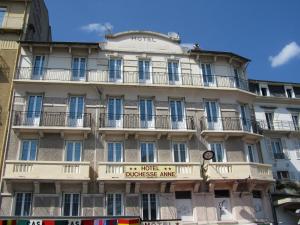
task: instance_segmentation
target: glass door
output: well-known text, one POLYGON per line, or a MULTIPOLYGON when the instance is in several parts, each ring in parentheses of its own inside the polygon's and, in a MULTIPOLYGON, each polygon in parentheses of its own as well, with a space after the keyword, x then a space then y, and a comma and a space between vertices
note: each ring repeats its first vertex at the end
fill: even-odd
POLYGON ((180 84, 180 79, 179 62, 177 61, 169 61, 168 64, 168 70, 169 84, 180 84))
POLYGON ((27 112, 25 125, 35 126, 39 126, 40 125, 40 121, 42 106, 42 96, 38 95, 33 95, 28 97, 28 103, 27 112))
POLYGON ((186 124, 184 108, 183 101, 179 100, 171 100, 170 103, 171 122, 172 129, 186 129, 186 124))
POLYGON ((157 220, 157 204, 156 195, 154 194, 142 194, 142 214, 143 220, 149 221, 149 220, 153 221, 157 220))
POLYGON ((77 58, 73 58, 72 69, 72 80, 84 81, 85 80, 86 72, 86 58, 75 57, 77 58))
POLYGON ((84 113, 84 97, 82 96, 72 96, 71 98, 70 96, 69 107, 69 126, 74 127, 83 127, 84 113))
POLYGON ((153 101, 150 99, 140 99, 140 120, 141 128, 154 128, 154 116, 153 101))
POLYGON ((123 110, 122 103, 122 99, 118 98, 109 98, 108 103, 108 123, 109 127, 117 127, 119 128, 123 127, 123 113, 122 115, 123 110))
POLYGON ((207 101, 206 100, 205 105, 207 120, 207 129, 210 130, 221 130, 223 129, 222 125, 222 121, 220 117, 220 112, 218 104, 216 101, 207 101))
POLYGON ((249 162, 258 163, 259 162, 258 157, 258 156, 255 146, 251 144, 247 144, 246 147, 246 156, 247 162, 249 162))
POLYGON ((150 65, 150 61, 148 60, 139 60, 138 64, 139 66, 139 82, 142 83, 151 83, 151 78, 150 65))
POLYGON ((203 81, 205 86, 215 86, 215 80, 213 75, 212 74, 211 64, 201 64, 202 73, 203 77, 203 81))
POLYGON ((143 142, 140 144, 141 156, 141 162, 154 162, 156 161, 155 152, 155 144, 152 142, 143 142))
POLYGON ((122 60, 120 59, 110 59, 109 62, 109 81, 112 82, 122 82, 123 77, 122 76, 122 60))
POLYGON ((65 161, 81 161, 82 143, 81 141, 67 141, 66 144, 66 150, 65 161))
POLYGON ((249 108, 245 105, 240 105, 240 115, 241 119, 242 129, 245 131, 251 132, 252 131, 252 127, 251 125, 253 124, 251 124, 249 108))
POLYGON ((224 149, 223 150, 223 145, 220 143, 211 143, 210 145, 211 149, 215 154, 214 158, 211 160, 214 162, 226 162, 226 155, 224 149))
POLYGON ((34 60, 34 64, 32 76, 32 79, 39 80, 43 79, 44 72, 44 68, 45 56, 44 56, 38 55, 40 56, 35 56, 34 60))

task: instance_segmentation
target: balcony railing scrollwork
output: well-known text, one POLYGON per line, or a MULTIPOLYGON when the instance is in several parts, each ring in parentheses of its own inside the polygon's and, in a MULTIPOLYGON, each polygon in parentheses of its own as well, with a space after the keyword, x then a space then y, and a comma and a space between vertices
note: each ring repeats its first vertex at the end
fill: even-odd
POLYGON ((200 120, 200 125, 201 131, 205 130, 224 131, 242 131, 254 133, 260 133, 260 128, 255 120, 249 119, 243 119, 239 117, 202 117, 200 120))
POLYGON ((265 120, 259 120, 258 123, 260 127, 264 130, 279 131, 299 131, 300 133, 300 124, 296 123, 292 121, 277 120, 269 121, 269 122, 265 120))
POLYGON ((17 68, 16 80, 32 80, 63 81, 79 81, 83 82, 116 83, 129 84, 152 85, 184 86, 193 87, 205 87, 228 88, 236 88, 244 90, 248 90, 248 80, 230 75, 207 75, 187 73, 180 73, 175 76, 166 72, 152 72, 144 76, 143 77, 139 71, 116 71, 92 69, 88 70, 79 70, 56 68, 45 68, 23 67, 17 68))
POLYGON ((99 120, 100 124, 100 128, 114 128, 137 129, 145 129, 152 130, 150 129, 173 130, 195 130, 196 128, 195 120, 193 116, 183 116, 182 118, 174 117, 167 115, 147 115, 147 116, 139 114, 117 114, 101 113, 99 120))
POLYGON ((15 111, 13 115, 13 125, 16 126, 22 126, 45 127, 79 127, 90 128, 91 126, 91 114, 89 113, 77 113, 55 112, 40 112, 20 111, 15 111))

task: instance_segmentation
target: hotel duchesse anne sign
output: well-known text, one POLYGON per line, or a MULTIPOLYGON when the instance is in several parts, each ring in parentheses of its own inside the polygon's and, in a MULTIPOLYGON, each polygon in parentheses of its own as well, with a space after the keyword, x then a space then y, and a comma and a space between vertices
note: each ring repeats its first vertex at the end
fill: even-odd
POLYGON ((125 166, 125 177, 132 178, 172 178, 176 177, 176 171, 175 166, 163 165, 136 165, 134 166, 125 166))

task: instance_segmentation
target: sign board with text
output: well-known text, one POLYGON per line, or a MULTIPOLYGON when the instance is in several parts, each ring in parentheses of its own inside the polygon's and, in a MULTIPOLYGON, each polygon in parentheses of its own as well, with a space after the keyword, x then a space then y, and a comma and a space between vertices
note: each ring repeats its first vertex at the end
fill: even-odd
POLYGON ((125 177, 130 178, 175 178, 176 176, 176 170, 175 166, 165 165, 135 165, 133 166, 125 166, 125 177))

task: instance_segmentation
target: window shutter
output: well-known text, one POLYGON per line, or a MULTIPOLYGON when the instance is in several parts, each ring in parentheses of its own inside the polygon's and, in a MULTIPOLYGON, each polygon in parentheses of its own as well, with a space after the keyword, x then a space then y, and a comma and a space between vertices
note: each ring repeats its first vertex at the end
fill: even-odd
POLYGON ((289 149, 288 144, 288 140, 285 138, 281 138, 282 145, 283 151, 284 154, 286 159, 290 159, 289 149))

